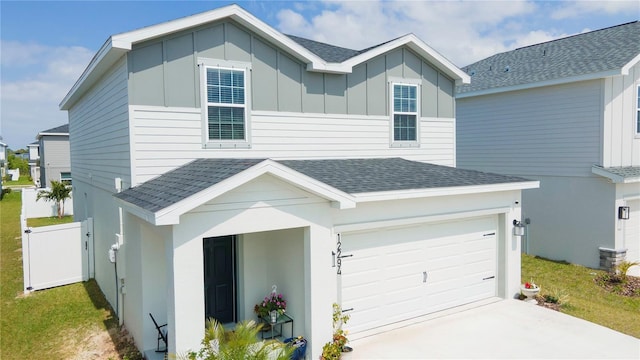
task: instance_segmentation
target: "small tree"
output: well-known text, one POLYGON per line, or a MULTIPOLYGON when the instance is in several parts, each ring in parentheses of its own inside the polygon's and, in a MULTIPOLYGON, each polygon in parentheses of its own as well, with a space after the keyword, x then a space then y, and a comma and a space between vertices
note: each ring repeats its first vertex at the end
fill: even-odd
POLYGON ((70 198, 72 189, 61 182, 55 180, 51 180, 51 190, 44 190, 40 191, 37 195, 36 202, 42 198, 46 201, 52 201, 56 203, 57 208, 58 218, 62 218, 64 213, 64 201, 70 198))

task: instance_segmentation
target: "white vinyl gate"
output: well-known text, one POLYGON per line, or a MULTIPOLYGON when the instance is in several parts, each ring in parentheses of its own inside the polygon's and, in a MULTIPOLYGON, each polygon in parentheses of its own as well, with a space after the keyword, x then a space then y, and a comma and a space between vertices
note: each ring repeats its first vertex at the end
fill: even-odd
POLYGON ((89 248, 92 244, 93 220, 90 218, 84 221, 58 225, 29 228, 23 225, 22 247, 23 255, 24 291, 34 291, 88 280, 90 266, 89 248))

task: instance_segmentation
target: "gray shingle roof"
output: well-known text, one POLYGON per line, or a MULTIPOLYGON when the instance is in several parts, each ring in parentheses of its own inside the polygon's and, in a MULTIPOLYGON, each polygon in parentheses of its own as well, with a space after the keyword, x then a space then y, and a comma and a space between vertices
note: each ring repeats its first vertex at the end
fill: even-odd
POLYGON ((69 132, 69 124, 66 124, 59 126, 43 131, 40 132, 40 134, 51 133, 64 133, 68 134, 69 132))
POLYGON ((358 55, 365 53, 371 50, 393 41, 397 39, 392 39, 361 50, 355 50, 336 46, 292 35, 285 35, 307 49, 327 62, 340 63, 358 55))
MULTIPOLYGON (((483 185, 528 181, 521 178, 442 166, 396 158, 386 159, 346 159, 324 160, 280 160, 276 162, 349 194, 444 187, 483 185)), ((149 211, 156 212, 210 187, 263 161, 265 159, 199 159, 142 184, 115 195, 116 197, 149 211)))
POLYGON ((640 167, 610 167, 608 168, 601 168, 604 170, 610 173, 621 177, 626 179, 631 178, 640 178, 640 167))
POLYGON ((210 187, 259 163, 265 159, 198 159, 191 162, 133 188, 128 189, 114 196, 149 211, 156 212, 210 187))
POLYGON ((361 53, 360 51, 340 47, 320 42, 291 35, 285 35, 327 62, 339 63, 344 61, 361 53))
POLYGON ((620 69, 640 54, 640 21, 629 23, 538 44, 495 55, 462 68, 471 76, 471 84, 458 86, 456 90, 461 94, 483 90, 527 84, 591 74, 620 69))
POLYGON ((377 159, 351 159, 329 160, 282 160, 278 162, 297 171, 345 192, 350 194, 404 190, 495 184, 528 181, 521 178, 437 165, 398 158, 381 158, 377 159))

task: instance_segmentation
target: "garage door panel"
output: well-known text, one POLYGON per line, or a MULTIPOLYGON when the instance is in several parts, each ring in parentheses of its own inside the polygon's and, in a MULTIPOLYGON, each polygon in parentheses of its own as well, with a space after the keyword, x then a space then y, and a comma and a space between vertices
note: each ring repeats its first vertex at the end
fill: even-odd
MULTIPOLYGON (((640 200, 627 201, 627 204, 630 208, 629 220, 622 220, 624 228, 624 236, 625 242, 624 246, 627 250, 626 260, 631 261, 640 261, 640 200)), ((627 274, 635 276, 640 276, 640 266, 633 266, 627 274)))
POLYGON ((369 233, 342 234, 342 255, 353 255, 342 259, 341 294, 341 304, 344 309, 353 308, 347 328, 351 333, 366 330, 485 298, 495 296, 495 279, 482 280, 496 275, 496 234, 497 216, 436 224, 426 224, 404 228, 373 231, 369 233), (424 271, 427 275, 425 282, 424 271))

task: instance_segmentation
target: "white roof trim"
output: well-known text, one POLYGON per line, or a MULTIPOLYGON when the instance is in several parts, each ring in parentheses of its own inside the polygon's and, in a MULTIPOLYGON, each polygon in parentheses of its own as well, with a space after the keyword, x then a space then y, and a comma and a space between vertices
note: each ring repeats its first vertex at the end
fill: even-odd
POLYGON ((349 69, 348 72, 351 72, 353 67, 401 46, 407 46, 421 56, 427 59, 440 70, 458 82, 465 84, 470 84, 470 76, 460 69, 439 53, 421 40, 413 34, 409 34, 384 44, 373 48, 366 52, 344 61, 341 65, 349 69))
POLYGON ((361 193, 353 194, 357 202, 383 201, 442 196, 449 196, 482 193, 502 191, 508 191, 530 189, 539 188, 539 181, 524 181, 522 182, 482 185, 446 187, 393 191, 379 192, 361 193))
POLYGON ((639 54, 625 65, 622 67, 621 72, 624 75, 628 75, 631 68, 633 67, 640 62, 640 52, 639 54))
POLYGON ((513 91, 537 88, 540 87, 556 85, 575 82, 599 79, 614 76, 623 75, 622 69, 616 69, 595 73, 576 76, 549 80, 539 82, 522 84, 510 86, 493 88, 461 93, 456 93, 455 98, 463 98, 479 96, 513 91))
POLYGON ((635 183, 640 182, 640 177, 624 177, 617 174, 612 173, 601 167, 593 164, 592 169, 592 173, 609 179, 614 183, 635 183))
POLYGON ((454 212, 441 214, 437 214, 415 217, 401 218, 353 223, 335 225, 333 229, 334 233, 345 233, 365 231, 369 231, 375 229, 391 228, 418 225, 428 223, 462 219, 466 218, 507 213, 512 209, 508 207, 500 207, 460 212, 454 212))
POLYGON ((201 205, 250 181, 264 174, 269 174, 321 197, 331 201, 332 205, 340 209, 355 208, 355 200, 352 196, 319 181, 297 172, 272 160, 266 160, 260 163, 184 199, 172 205, 153 213, 126 202, 123 203, 131 212, 155 225, 170 225, 179 224, 180 216, 201 205))
POLYGON ((265 38, 273 44, 285 50, 307 64, 307 70, 311 71, 335 73, 351 73, 354 66, 397 47, 406 45, 433 63, 440 70, 458 82, 469 83, 469 76, 412 34, 400 38, 372 49, 342 63, 328 63, 315 54, 254 16, 239 6, 235 4, 151 26, 111 36, 96 54, 80 77, 59 105, 61 110, 67 110, 74 104, 78 97, 92 85, 106 69, 110 67, 122 56, 132 49, 135 44, 164 36, 182 30, 226 18, 230 18, 265 38))

